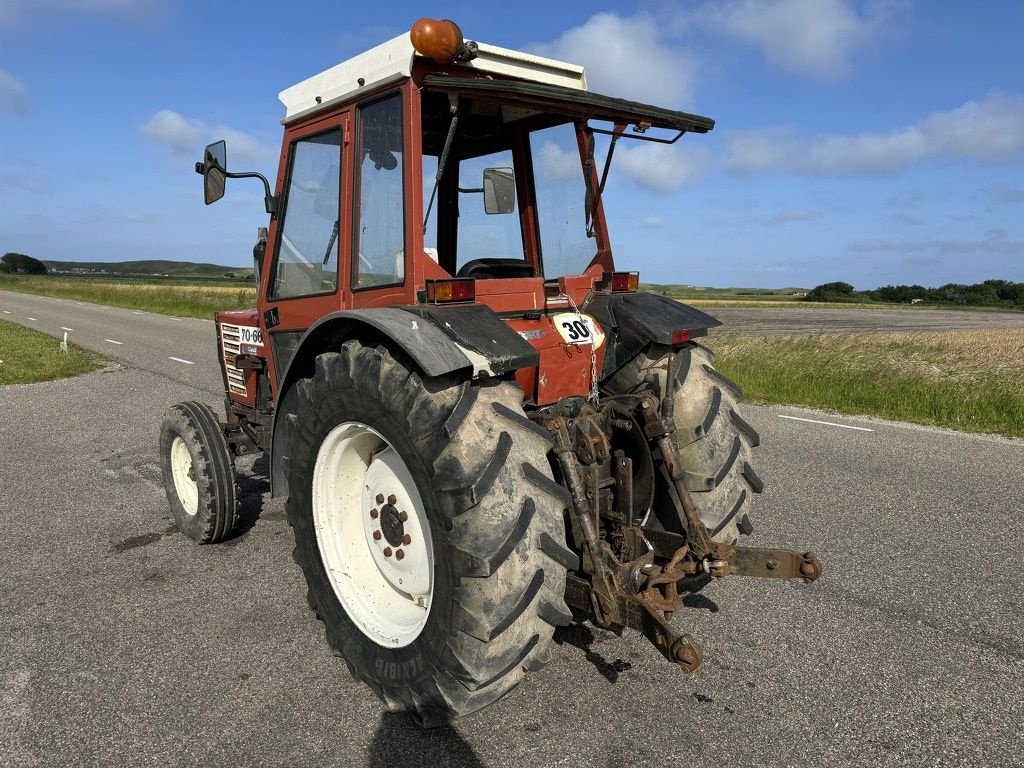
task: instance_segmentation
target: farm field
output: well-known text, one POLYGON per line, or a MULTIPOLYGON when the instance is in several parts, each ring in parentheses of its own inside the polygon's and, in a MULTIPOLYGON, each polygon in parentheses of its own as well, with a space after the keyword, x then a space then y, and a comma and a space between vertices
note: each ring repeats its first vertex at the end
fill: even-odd
POLYGON ((236 281, 154 280, 59 276, 13 276, 0 275, 0 289, 153 312, 175 316, 210 319, 215 311, 238 309, 254 306, 256 301, 255 284, 236 281))
POLYGON ((800 405, 849 414, 867 414, 884 418, 969 431, 1024 437, 1024 329, 954 331, 790 336, 721 335, 710 338, 707 345, 717 354, 718 369, 741 385, 747 398, 758 403, 800 405))

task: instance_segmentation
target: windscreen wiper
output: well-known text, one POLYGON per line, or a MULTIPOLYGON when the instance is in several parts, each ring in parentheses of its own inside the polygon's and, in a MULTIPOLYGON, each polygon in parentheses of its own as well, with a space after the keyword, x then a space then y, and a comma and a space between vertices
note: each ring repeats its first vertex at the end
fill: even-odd
POLYGON ((458 107, 458 97, 449 94, 451 120, 441 155, 439 159, 435 180, 423 222, 423 233, 426 234, 428 222, 439 184, 444 172, 459 120, 458 107))
POLYGON ((594 165, 594 131, 588 125, 587 132, 587 157, 584 168, 586 185, 585 208, 585 218, 586 234, 588 238, 594 237, 594 221, 598 204, 604 191, 616 143, 625 129, 625 124, 617 124, 611 134, 611 140, 603 168, 598 188, 595 195, 593 188, 592 172, 594 165))

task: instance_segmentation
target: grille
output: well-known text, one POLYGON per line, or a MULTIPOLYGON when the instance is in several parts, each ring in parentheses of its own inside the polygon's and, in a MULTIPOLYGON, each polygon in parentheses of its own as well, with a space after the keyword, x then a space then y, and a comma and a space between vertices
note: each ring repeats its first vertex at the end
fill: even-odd
POLYGON ((241 351, 240 346, 240 328, 236 325, 221 322, 221 332, 224 362, 229 390, 236 393, 247 396, 248 392, 245 383, 245 373, 231 363, 241 351))

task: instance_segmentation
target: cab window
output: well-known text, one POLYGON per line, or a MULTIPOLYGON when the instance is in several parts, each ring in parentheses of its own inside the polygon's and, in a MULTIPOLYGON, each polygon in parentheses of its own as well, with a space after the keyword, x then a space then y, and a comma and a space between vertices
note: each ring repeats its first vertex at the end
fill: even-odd
POLYGON ((358 206, 356 212, 356 230, 354 234, 353 288, 360 289, 399 284, 404 280, 405 247, 402 121, 402 106, 400 94, 394 95, 360 108, 359 113, 359 151, 358 206))
POLYGON ((338 288, 339 199, 342 137, 340 128, 295 141, 292 146, 283 220, 269 296, 271 300, 332 293, 338 288))

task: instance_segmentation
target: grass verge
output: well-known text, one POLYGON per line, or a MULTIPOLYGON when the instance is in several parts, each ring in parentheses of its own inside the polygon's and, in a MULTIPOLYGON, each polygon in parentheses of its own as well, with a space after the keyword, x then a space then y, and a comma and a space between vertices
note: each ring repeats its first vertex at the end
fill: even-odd
POLYGON ((841 336, 714 337, 707 344, 717 355, 717 367, 743 387, 747 399, 761 403, 799 405, 852 414, 862 414, 968 431, 1024 437, 1024 330, 1011 330, 857 334, 841 336))
POLYGON ((34 383, 75 376, 93 371, 103 366, 105 359, 100 355, 69 343, 67 355, 59 350, 60 341, 54 337, 7 321, 0 321, 0 385, 34 383))
POLYGON ((159 281, 110 280, 52 277, 8 276, 0 275, 0 289, 69 299, 132 309, 137 309, 176 316, 211 319, 215 311, 254 307, 256 303, 256 287, 233 285, 200 285, 159 281))

